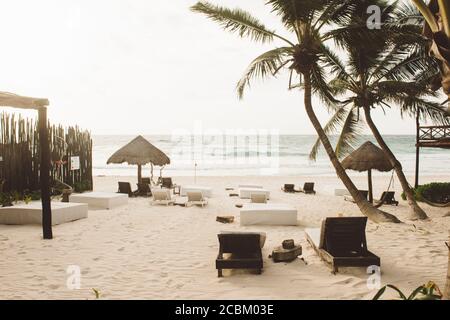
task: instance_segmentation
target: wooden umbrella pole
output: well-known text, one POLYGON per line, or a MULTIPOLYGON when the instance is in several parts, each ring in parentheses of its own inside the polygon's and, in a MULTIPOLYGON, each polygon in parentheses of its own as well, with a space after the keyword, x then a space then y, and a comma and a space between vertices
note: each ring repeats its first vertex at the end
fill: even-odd
POLYGON ((153 165, 151 162, 151 176, 150 180, 151 178, 151 183, 154 184, 153 177, 154 177, 153 170, 153 165))
POLYGON ((368 171, 368 187, 369 199, 368 199, 370 203, 373 203, 373 196, 372 179, 372 171, 370 168, 368 171))
POLYGON ((142 165, 139 164, 138 167, 138 183, 142 183, 142 165))

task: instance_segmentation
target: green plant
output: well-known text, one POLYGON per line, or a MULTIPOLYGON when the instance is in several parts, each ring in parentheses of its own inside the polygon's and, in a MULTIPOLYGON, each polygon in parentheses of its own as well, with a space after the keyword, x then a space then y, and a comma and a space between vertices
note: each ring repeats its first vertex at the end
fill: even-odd
POLYGON ((30 195, 26 195, 25 194, 24 199, 25 204, 28 204, 32 201, 32 197, 30 195))
POLYGON ((100 297, 100 291, 98 289, 92 288, 92 290, 95 296, 95 299, 99 299, 100 297))
POLYGON ((401 300, 441 300, 443 296, 438 286, 433 282, 431 281, 426 284, 420 286, 414 290, 408 297, 399 289, 395 286, 389 284, 381 288, 373 298, 373 300, 379 300, 385 292, 388 287, 394 290, 398 293, 401 300))
MULTIPOLYGON (((450 201, 450 183, 433 182, 428 184, 418 186, 417 188, 413 189, 414 196, 417 201, 423 202, 424 198, 431 201, 439 203, 445 203, 450 201)), ((404 201, 406 199, 404 193, 402 193, 401 196, 404 201)))
POLYGON ((0 193, 0 203, 2 207, 6 207, 13 206, 13 198, 10 193, 2 192, 4 193, 0 193))
POLYGON ((76 182, 74 185, 74 191, 78 193, 80 193, 91 190, 91 185, 89 181, 79 181, 81 182, 76 182))
POLYGON ((14 198, 14 203, 17 204, 20 200, 24 199, 23 198, 22 194, 17 191, 14 191, 12 194, 13 200, 14 198))

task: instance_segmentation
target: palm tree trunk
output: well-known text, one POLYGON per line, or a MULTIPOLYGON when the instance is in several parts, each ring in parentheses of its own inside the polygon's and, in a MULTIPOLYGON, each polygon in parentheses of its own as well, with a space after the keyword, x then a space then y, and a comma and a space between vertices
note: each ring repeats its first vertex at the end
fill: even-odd
POLYGON ((388 213, 382 211, 374 207, 366 200, 363 197, 345 171, 336 155, 334 150, 315 113, 312 106, 312 92, 311 77, 310 73, 306 72, 304 74, 304 97, 305 109, 309 118, 319 137, 335 169, 336 173, 352 196, 362 213, 375 222, 390 222, 399 223, 400 221, 394 216, 388 213))
POLYGON ((426 214, 418 205, 414 197, 413 191, 412 191, 408 182, 403 172, 401 163, 397 159, 385 142, 378 129, 374 123, 372 119, 370 110, 370 106, 365 106, 364 110, 366 121, 374 136, 380 146, 389 160, 393 167, 396 173, 401 185, 404 192, 407 198, 408 203, 411 209, 411 213, 410 215, 411 219, 416 220, 418 219, 423 220, 429 218, 426 214))
MULTIPOLYGON (((447 275, 446 284, 444 292, 444 299, 449 300, 450 300, 450 241, 447 244, 446 244, 449 250, 448 262, 448 266, 447 275)), ((449 236, 449 241, 450 239, 450 237, 449 236)))

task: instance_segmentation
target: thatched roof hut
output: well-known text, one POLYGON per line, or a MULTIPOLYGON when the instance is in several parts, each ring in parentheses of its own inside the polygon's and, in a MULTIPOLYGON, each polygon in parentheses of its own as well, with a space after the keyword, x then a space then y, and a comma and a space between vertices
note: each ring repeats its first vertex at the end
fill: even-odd
POLYGON ((393 167, 388 158, 385 156, 384 151, 369 141, 367 141, 343 160, 342 165, 345 169, 349 169, 354 170, 360 172, 368 171, 368 179, 369 197, 369 201, 372 202, 373 200, 372 183, 372 178, 371 171, 374 169, 379 171, 386 172, 391 171, 393 167))
POLYGON ((150 142, 140 135, 134 139, 126 145, 121 148, 117 151, 108 159, 107 164, 115 163, 116 164, 127 163, 131 165, 138 165, 138 181, 141 182, 141 174, 142 166, 149 163, 156 166, 164 166, 170 163, 170 158, 166 154, 150 143, 150 142))

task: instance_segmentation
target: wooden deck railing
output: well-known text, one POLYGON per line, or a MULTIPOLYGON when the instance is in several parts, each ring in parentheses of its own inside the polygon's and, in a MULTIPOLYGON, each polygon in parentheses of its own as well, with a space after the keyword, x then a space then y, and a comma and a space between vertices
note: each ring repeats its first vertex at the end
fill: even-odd
POLYGON ((436 141, 448 138, 449 140, 450 138, 450 126, 424 126, 419 128, 419 141, 436 141))

